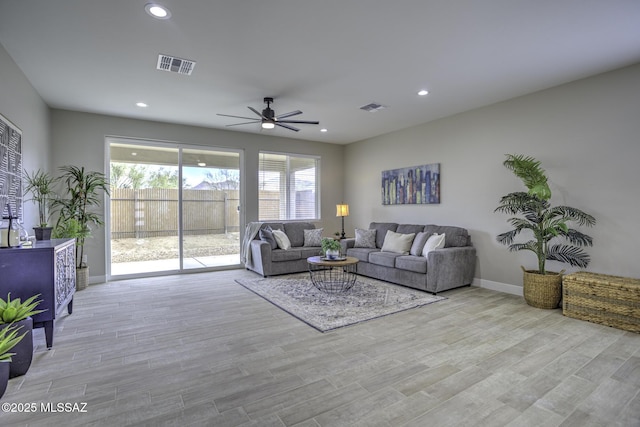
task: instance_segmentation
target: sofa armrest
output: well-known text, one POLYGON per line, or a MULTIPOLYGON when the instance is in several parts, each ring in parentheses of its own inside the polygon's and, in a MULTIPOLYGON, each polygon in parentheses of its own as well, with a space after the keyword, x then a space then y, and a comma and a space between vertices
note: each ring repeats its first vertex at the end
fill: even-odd
POLYGON ((252 265, 247 265, 246 267, 264 276, 265 277, 271 274, 272 251, 270 243, 257 239, 251 241, 250 245, 252 265))
POLYGON ((341 253, 346 255, 347 249, 352 248, 354 247, 355 243, 355 238, 347 238, 340 240, 341 248, 341 253))
POLYGON ((471 284, 473 280, 474 276, 476 260, 476 251, 474 247, 470 246, 464 247, 450 247, 436 250, 429 252, 427 259, 427 291, 436 293, 442 291, 453 288, 471 284))

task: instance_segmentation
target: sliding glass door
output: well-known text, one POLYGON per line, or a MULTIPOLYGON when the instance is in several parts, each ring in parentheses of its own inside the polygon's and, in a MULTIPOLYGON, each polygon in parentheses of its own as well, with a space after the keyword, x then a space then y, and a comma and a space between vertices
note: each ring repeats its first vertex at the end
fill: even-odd
POLYGON ((240 152, 198 147, 190 147, 112 139, 109 143, 111 192, 110 213, 110 276, 130 276, 239 265, 240 239, 240 152))
POLYGON ((240 153, 189 148, 182 149, 182 200, 183 268, 187 269, 236 265, 240 264, 240 241, 239 237, 240 225, 240 153))

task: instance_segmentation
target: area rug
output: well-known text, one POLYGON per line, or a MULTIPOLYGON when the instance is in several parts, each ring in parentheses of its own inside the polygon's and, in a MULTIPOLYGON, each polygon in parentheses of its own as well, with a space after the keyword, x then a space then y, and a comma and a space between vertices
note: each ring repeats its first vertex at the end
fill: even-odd
POLYGON ((359 276, 353 287, 345 293, 329 294, 319 290, 313 286, 308 273, 255 279, 237 279, 236 282, 288 313, 316 329, 325 332, 399 312, 423 306, 446 299, 421 291, 359 276))

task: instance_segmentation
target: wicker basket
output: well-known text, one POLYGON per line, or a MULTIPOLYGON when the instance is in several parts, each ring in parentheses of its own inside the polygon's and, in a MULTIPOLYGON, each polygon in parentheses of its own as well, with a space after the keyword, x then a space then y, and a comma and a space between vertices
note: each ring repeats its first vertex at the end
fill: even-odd
POLYGON ((633 332, 640 332, 640 279, 638 279, 584 272, 578 272, 564 277, 563 284, 563 314, 566 316, 614 327, 633 332))
POLYGON ((90 268, 87 267, 83 268, 76 268, 76 291, 80 291, 86 289, 88 285, 89 275, 89 269, 90 268))
POLYGON ((543 309, 554 309, 558 308, 562 297, 562 274, 564 270, 560 272, 547 272, 543 275, 534 270, 527 270, 521 267, 524 273, 523 284, 523 292, 525 300, 530 306, 543 309))

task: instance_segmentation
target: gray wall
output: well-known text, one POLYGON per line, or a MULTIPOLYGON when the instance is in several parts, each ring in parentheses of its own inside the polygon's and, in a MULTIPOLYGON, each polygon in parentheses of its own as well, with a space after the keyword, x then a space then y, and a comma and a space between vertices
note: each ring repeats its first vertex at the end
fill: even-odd
MULTIPOLYGON (((244 212, 246 221, 255 221, 257 217, 257 175, 259 150, 264 150, 321 156, 321 211, 322 221, 316 225, 326 227, 326 234, 330 235, 340 227, 339 219, 335 217, 335 204, 340 203, 343 196, 343 146, 330 144, 196 127, 121 118, 109 116, 53 109, 51 114, 53 139, 52 146, 52 164, 54 168, 70 164, 84 166, 90 170, 104 171, 106 167, 105 156, 105 136, 113 136, 174 142, 206 146, 225 147, 244 150, 244 158, 246 175, 244 212)), ((99 280, 106 273, 105 232, 99 231, 86 245, 93 281, 99 280)))
MULTIPOLYGON (((596 228, 586 231, 595 238, 595 247, 588 249, 594 260, 588 270, 640 278, 640 263, 636 262, 636 246, 640 236, 637 219, 640 208, 640 168, 636 165, 640 157, 640 99, 635 88, 640 87, 640 64, 368 140, 342 146, 184 126, 49 109, 4 49, 0 47, 0 112, 23 130, 24 167, 30 171, 40 168, 55 172, 60 165, 71 164, 82 165, 95 170, 105 170, 105 136, 111 135, 245 149, 246 174, 246 221, 257 218, 257 152, 261 149, 322 156, 322 226, 326 226, 328 236, 340 228, 339 219, 335 218, 334 205, 343 200, 350 205, 350 216, 346 218, 346 228, 366 227, 372 219, 405 222, 452 224, 468 227, 478 251, 477 280, 521 285, 520 264, 533 268, 535 261, 531 253, 513 254, 495 241, 495 235, 507 230, 506 216, 492 213, 502 195, 522 188, 520 182, 501 165, 505 153, 531 154, 541 160, 551 179, 554 201, 586 210, 598 219, 596 228), (434 162, 442 163, 441 205, 382 207, 380 197, 380 174, 382 170, 434 162)), ((105 275, 105 240, 100 231, 87 247, 94 277, 105 275)), ((30 229, 38 219, 33 204, 25 203, 26 228, 30 229)), ((551 263, 553 269, 567 268, 551 263)))
MULTIPOLYGON (((22 130, 23 168, 30 172, 39 169, 50 171, 49 109, 1 44, 0 46, 0 113, 15 125, 22 130)), ((38 219, 37 209, 32 202, 25 202, 24 207, 24 214, 25 228, 33 234, 31 227, 37 225, 38 219)))
MULTIPOLYGON (((349 229, 367 227, 370 220, 458 225, 469 229, 478 254, 476 277, 481 282, 493 282, 522 285, 520 265, 535 269, 535 257, 531 252, 511 253, 494 239, 496 235, 509 229, 506 215, 493 213, 501 196, 524 188, 518 179, 502 166, 505 153, 520 153, 534 156, 541 161, 550 178, 554 204, 564 204, 584 210, 597 218, 596 228, 583 230, 594 238, 594 247, 587 249, 592 257, 589 271, 636 277, 640 277, 637 247, 640 241, 639 213, 640 153, 640 65, 636 65, 429 123, 348 145, 346 150, 345 202, 350 204, 349 229), (384 170, 428 163, 441 163, 441 205, 381 206, 380 173, 384 170)), ((551 269, 576 270, 557 263, 548 263, 551 269)))

